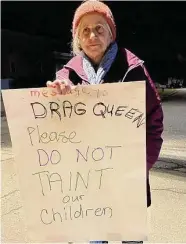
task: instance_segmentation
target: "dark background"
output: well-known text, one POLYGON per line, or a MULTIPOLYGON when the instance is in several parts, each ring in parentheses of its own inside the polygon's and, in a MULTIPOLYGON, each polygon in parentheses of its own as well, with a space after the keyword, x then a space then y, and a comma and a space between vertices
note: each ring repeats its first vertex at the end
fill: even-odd
MULTIPOLYGON (((2 12, 2 62, 4 62, 2 73, 3 78, 12 78, 22 86, 27 86, 18 81, 31 78, 32 81, 27 81, 28 86, 39 86, 44 84, 46 79, 54 79, 56 70, 67 61, 59 53, 70 53, 71 29, 72 21, 75 10, 79 5, 79 1, 56 1, 49 2, 45 1, 41 2, 37 1, 27 2, 1 2, 2 12), (21 55, 21 60, 24 55, 25 61, 21 63, 28 63, 28 66, 33 68, 28 72, 24 72, 27 69, 14 60, 8 63, 11 72, 6 72, 6 61, 16 53, 16 57, 21 55), (40 64, 40 70, 36 72, 35 63, 40 64), (22 47, 25 46, 23 52, 22 47)), ((185 83, 186 77, 185 73, 186 53, 186 2, 165 2, 161 1, 147 2, 106 1, 114 15, 117 27, 117 40, 120 45, 127 48, 144 60, 149 71, 153 79, 162 84, 166 84, 168 77, 183 78, 185 83)))

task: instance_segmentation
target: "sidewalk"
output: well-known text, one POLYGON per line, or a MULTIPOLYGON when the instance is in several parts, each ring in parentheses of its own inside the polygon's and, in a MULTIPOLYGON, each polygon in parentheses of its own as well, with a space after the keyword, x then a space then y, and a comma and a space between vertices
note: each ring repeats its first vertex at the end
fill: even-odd
MULTIPOLYGON (((184 163, 166 161, 166 158, 162 158, 162 160, 157 162, 150 174, 150 178, 152 191, 152 205, 148 210, 149 235, 149 239, 148 243, 182 243, 186 242, 186 174, 186 165, 184 163)), ((1 168, 2 170, 2 184, 1 201, 2 213, 1 217, 2 221, 2 242, 7 242, 11 243, 16 242, 27 242, 26 232, 26 228, 24 224, 24 214, 20 194, 18 183, 18 179, 14 167, 14 162, 9 133, 5 116, 2 120, 2 146, 1 150, 2 156, 1 168)))

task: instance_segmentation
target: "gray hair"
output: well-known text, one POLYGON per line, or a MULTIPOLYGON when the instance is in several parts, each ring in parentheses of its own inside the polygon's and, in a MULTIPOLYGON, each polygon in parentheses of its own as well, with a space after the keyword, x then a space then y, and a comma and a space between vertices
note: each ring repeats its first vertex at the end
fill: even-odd
MULTIPOLYGON (((79 54, 81 54, 79 53, 83 50, 82 49, 80 45, 79 36, 80 24, 82 23, 79 23, 79 24, 76 31, 75 35, 71 42, 71 53, 75 56, 79 54)), ((113 38, 113 34, 112 34, 110 26, 109 27, 108 23, 106 23, 107 28, 111 36, 111 38, 113 38)))

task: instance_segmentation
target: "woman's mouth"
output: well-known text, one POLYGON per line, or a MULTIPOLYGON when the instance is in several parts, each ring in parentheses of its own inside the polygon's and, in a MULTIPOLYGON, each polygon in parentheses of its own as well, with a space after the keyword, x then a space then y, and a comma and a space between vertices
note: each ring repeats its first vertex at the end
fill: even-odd
POLYGON ((89 47, 96 47, 101 45, 99 44, 93 44, 89 45, 89 47))

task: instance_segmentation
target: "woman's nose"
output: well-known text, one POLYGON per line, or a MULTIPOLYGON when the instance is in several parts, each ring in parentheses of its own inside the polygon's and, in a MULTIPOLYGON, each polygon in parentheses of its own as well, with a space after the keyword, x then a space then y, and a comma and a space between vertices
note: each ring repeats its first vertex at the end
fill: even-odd
POLYGON ((95 35, 94 31, 91 31, 90 35, 90 39, 92 39, 96 37, 96 33, 95 35))

